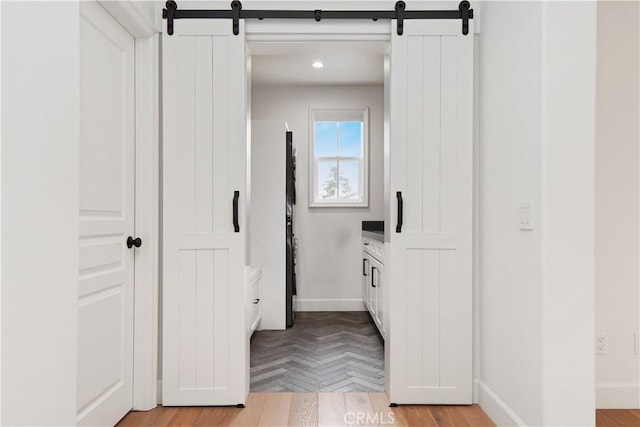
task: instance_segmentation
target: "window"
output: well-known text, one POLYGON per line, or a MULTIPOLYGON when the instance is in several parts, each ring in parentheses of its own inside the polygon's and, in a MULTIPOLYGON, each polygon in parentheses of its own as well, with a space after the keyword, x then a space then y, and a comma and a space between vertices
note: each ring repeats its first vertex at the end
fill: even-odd
POLYGON ((368 179, 367 157, 368 149, 368 108, 354 108, 352 109, 314 109, 310 110, 311 169, 312 173, 310 181, 312 198, 310 206, 315 207, 368 207, 368 191, 367 187, 368 179))

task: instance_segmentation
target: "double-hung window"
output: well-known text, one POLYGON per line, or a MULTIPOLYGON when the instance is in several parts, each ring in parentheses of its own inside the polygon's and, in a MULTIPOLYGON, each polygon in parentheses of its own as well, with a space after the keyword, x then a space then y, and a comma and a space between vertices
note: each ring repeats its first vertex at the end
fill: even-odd
POLYGON ((368 113, 368 108, 351 108, 347 109, 310 109, 311 168, 310 191, 312 198, 310 206, 315 207, 364 207, 368 206, 368 113))

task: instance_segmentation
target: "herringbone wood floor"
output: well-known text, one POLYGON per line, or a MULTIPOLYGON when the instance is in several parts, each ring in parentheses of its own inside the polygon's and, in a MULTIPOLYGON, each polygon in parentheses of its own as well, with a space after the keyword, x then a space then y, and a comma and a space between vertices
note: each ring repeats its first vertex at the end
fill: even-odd
POLYGON ((384 392, 384 348, 375 328, 366 312, 298 312, 294 326, 290 329, 278 331, 257 331, 251 343, 251 392, 350 392, 354 391, 367 392, 384 392))

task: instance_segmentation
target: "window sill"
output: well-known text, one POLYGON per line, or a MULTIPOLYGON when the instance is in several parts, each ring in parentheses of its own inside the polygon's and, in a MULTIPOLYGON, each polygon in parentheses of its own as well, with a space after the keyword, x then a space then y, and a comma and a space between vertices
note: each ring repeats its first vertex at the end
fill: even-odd
POLYGON ((344 203, 336 202, 333 203, 329 202, 316 202, 308 204, 310 208, 369 208, 368 202, 356 202, 352 203, 342 202, 344 203))

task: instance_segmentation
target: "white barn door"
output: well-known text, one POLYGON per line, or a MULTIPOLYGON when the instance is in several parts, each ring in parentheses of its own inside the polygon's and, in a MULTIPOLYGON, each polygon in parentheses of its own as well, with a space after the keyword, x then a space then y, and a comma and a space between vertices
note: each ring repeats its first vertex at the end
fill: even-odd
POLYGON ((404 24, 404 35, 397 36, 394 20, 392 27, 390 103, 391 125, 390 154, 390 183, 391 197, 390 258, 388 275, 390 302, 390 378, 389 389, 391 402, 402 404, 470 404, 472 400, 472 191, 473 167, 472 116, 473 84, 473 29, 462 36, 460 20, 406 20, 404 24), (398 214, 402 203, 402 219, 398 214))
POLYGON ((228 405, 244 403, 247 393, 248 359, 248 338, 245 325, 244 300, 246 164, 246 118, 247 98, 244 23, 240 21, 240 35, 233 35, 231 22, 227 20, 176 20, 174 35, 163 35, 163 311, 163 405, 228 405), (234 209, 239 215, 234 225, 234 209))

